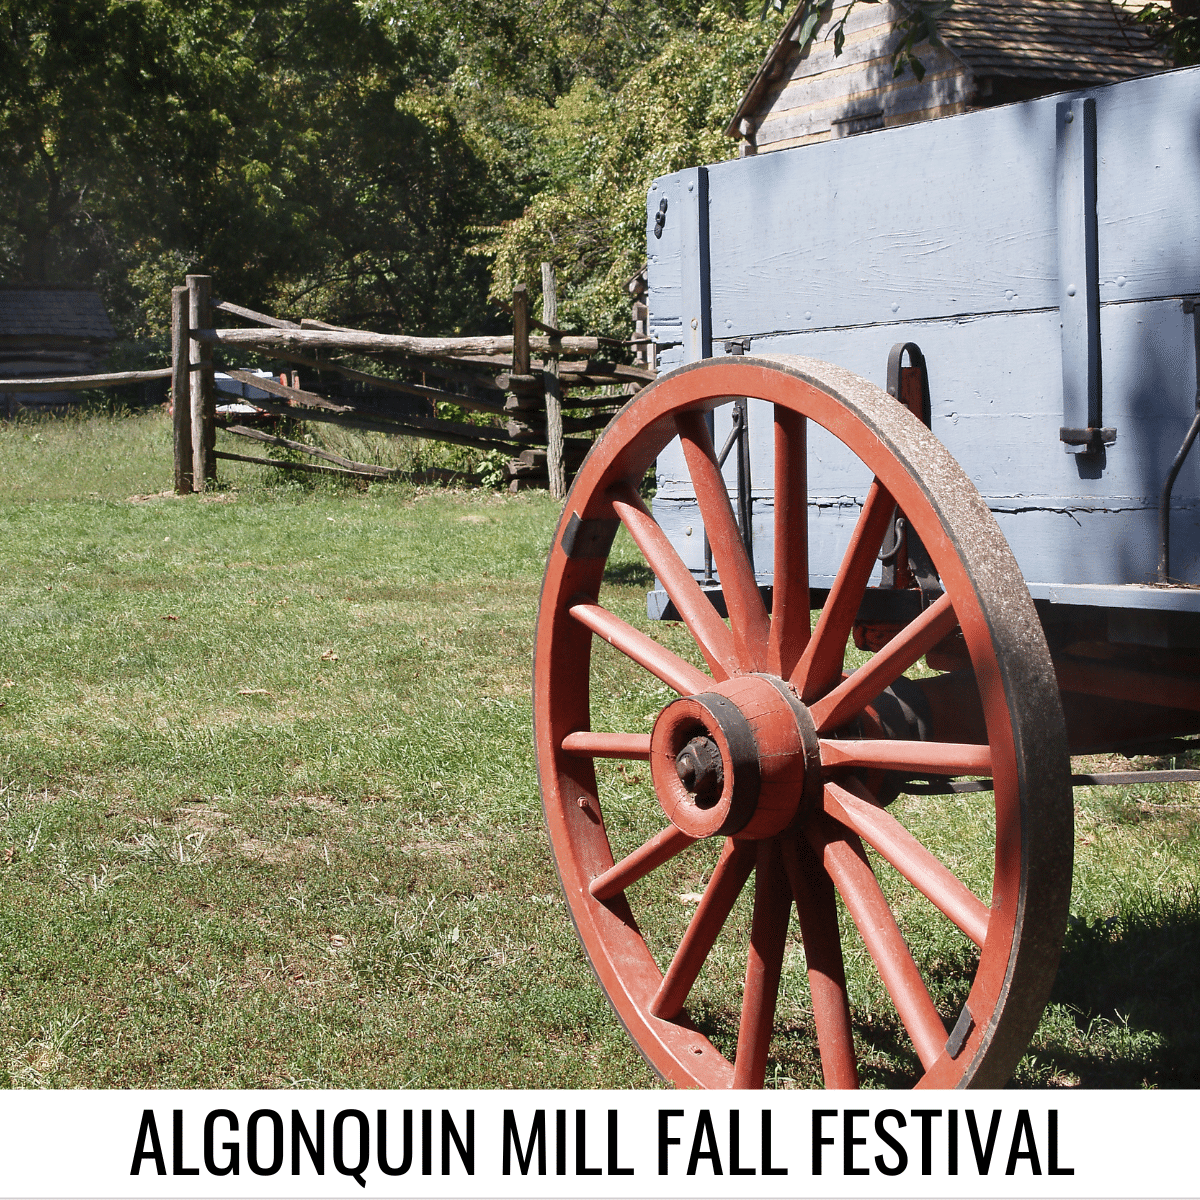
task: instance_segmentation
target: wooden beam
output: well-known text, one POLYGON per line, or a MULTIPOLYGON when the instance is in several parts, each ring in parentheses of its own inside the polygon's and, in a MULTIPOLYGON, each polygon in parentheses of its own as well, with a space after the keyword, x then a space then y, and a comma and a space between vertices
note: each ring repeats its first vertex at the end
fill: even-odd
MULTIPOLYGON (((316 394, 284 385, 271 378, 259 376, 250 371, 228 368, 225 373, 235 380, 284 399, 291 403, 307 408, 323 409, 338 413, 349 413, 355 411, 353 406, 338 404, 316 394)), ((254 405, 253 399, 245 401, 254 405)))
MULTIPOLYGON (((417 356, 451 359, 474 356, 488 359, 513 354, 513 338, 509 336, 485 336, 470 338, 424 338, 357 331, 290 329, 232 329, 198 328, 192 332, 192 340, 206 346, 219 345, 265 349, 279 348, 342 349, 361 352, 382 351, 397 351, 417 356)), ((560 351, 575 354, 593 354, 600 349, 600 339, 592 336, 570 336, 558 339, 560 351)), ((529 337, 529 347, 542 355, 550 350, 552 338, 544 337, 529 337)))
POLYGON ((323 473, 371 479, 382 478, 375 474, 312 463, 296 462, 245 455, 224 451, 214 451, 214 458, 243 462, 289 470, 295 470, 312 473, 323 473))
MULTIPOLYGON (((454 404, 469 411, 478 411, 502 416, 505 410, 500 400, 493 401, 447 392, 431 387, 394 380, 344 368, 339 371, 335 368, 330 368, 346 377, 391 391, 426 399, 433 403, 445 403, 454 404)), ((229 370, 225 373, 255 387, 262 387, 262 378, 247 372, 229 370)), ((301 365, 309 365, 319 369, 326 369, 327 365, 319 360, 303 359, 299 356, 283 356, 288 361, 301 360, 301 365)), ((261 389, 285 395, 275 389, 263 387, 261 389)), ((349 407, 356 407, 352 399, 349 407)), ((306 392, 309 397, 315 394, 306 392)))
POLYGON ((160 379, 172 378, 172 367, 166 367, 149 370, 76 376, 0 379, 0 392, 19 393, 29 393, 85 390, 160 379))
POLYGON ((198 331, 208 326, 212 319, 211 294, 211 275, 187 275, 186 279, 188 291, 189 356, 193 459, 193 488, 202 491, 206 483, 216 479, 216 468, 213 453, 215 442, 215 387, 212 346, 198 337, 198 331))
POLYGON ((516 444, 502 430, 417 416, 387 417, 381 414, 365 415, 355 411, 337 412, 275 404, 262 400, 249 402, 265 414, 297 420, 325 422, 398 436, 412 436, 480 449, 495 449, 510 454, 516 444))
MULTIPOLYGON (((349 379, 369 383, 386 389, 406 392, 423 385, 414 385, 346 367, 336 361, 317 359, 289 351, 274 350, 273 356, 283 361, 310 367, 315 370, 333 373, 349 379)), ((492 391, 503 390, 497 387, 493 376, 428 367, 424 364, 414 364, 412 369, 492 391)), ((454 402, 462 404, 469 397, 461 397, 452 393, 442 393, 436 397, 439 402, 446 397, 453 396, 454 402)), ((424 388, 420 394, 435 390, 424 388)), ((492 409, 481 407, 479 411, 492 411, 492 409)), ((490 402, 480 401, 481 406, 490 402)))
POLYGON ((392 477, 400 473, 381 466, 361 463, 310 445, 240 425, 227 426, 226 432, 233 435, 302 452, 356 472, 381 477, 392 477))
POLYGON ((186 287, 174 287, 172 291, 171 339, 172 349, 172 407, 173 429, 174 483, 176 495, 193 494, 193 466, 194 458, 191 426, 190 377, 188 358, 188 292, 186 287))
POLYGON ((276 328, 295 328, 299 327, 293 322, 275 318, 227 301, 213 301, 212 308, 216 311, 226 312, 263 325, 276 328))
POLYGON ((514 332, 510 348, 513 358, 515 374, 528 374, 530 354, 529 323, 529 305, 527 287, 523 284, 518 284, 513 291, 513 326, 514 332))
MULTIPOLYGON (((566 496, 566 475, 564 461, 564 437, 558 355, 551 353, 546 356, 543 371, 543 377, 547 438, 547 467, 551 497, 561 502, 566 496)), ((541 266, 543 293, 543 320, 545 327, 553 327, 557 319, 557 291, 556 274, 552 263, 544 262, 541 266)))

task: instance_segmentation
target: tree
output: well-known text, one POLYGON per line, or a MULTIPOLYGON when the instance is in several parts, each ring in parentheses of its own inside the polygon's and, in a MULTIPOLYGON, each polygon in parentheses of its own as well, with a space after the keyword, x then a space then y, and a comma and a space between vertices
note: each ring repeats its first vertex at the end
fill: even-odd
POLYGON ((648 62, 632 72, 621 87, 611 92, 584 76, 558 102, 533 115, 538 169, 545 183, 519 218, 507 224, 487 246, 494 255, 493 295, 504 297, 516 282, 537 280, 537 263, 553 260, 560 278, 560 323, 628 337, 629 299, 624 283, 645 262, 645 206, 648 187, 653 178, 689 166, 726 159, 737 150, 722 130, 777 31, 778 22, 762 22, 714 4, 703 9, 691 26, 677 30, 648 62))
POLYGON ((158 0, 1 0, 0 5, 0 269, 10 281, 101 283, 128 330, 148 323, 138 301, 165 318, 165 291, 187 269, 213 272, 222 291, 247 303, 288 307, 318 298, 328 316, 413 329, 453 328, 471 322, 483 308, 484 271, 467 252, 476 228, 494 218, 487 170, 450 106, 426 87, 449 71, 439 40, 418 29, 398 28, 342 0, 234 0, 173 7, 158 0))
POLYGON ((1146 4, 1138 13, 1136 19, 1147 26, 1175 66, 1200 65, 1200 0, 1172 0, 1168 5, 1156 3, 1146 4))

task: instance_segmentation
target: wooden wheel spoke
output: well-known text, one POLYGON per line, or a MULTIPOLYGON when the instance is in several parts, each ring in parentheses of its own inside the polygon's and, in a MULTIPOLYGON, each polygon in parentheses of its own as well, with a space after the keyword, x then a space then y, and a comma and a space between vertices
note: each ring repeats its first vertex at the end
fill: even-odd
POLYGON ((669 1020, 678 1015, 716 939, 755 863, 754 844, 737 842, 728 839, 699 904, 657 992, 650 1004, 649 1011, 654 1016, 669 1020))
POLYGON ((717 680, 726 679, 737 670, 737 655, 732 634, 634 488, 626 481, 616 485, 607 493, 613 507, 663 586, 693 637, 717 680))
POLYGON ((824 806, 826 813, 859 835, 980 947, 984 945, 990 914, 989 908, 976 896, 935 856, 899 822, 885 810, 835 783, 827 783, 824 790, 824 806))
POLYGON ((826 819, 809 825, 806 832, 853 918, 922 1064, 927 1069, 942 1055, 947 1037, 943 1022, 934 1005, 856 834, 826 819))
POLYGON ((824 1082, 827 1088, 850 1089, 859 1087, 834 888, 828 875, 806 840, 784 840, 781 846, 783 862, 795 900, 805 953, 824 1082))
POLYGON ((565 753, 581 757, 604 758, 647 761, 650 755, 650 735, 644 734, 577 731, 565 736, 560 746, 565 753))
POLYGON ((595 878, 588 887, 591 895, 601 901, 610 899, 680 853, 696 840, 674 826, 668 826, 608 870, 595 878))
POLYGON ((570 615, 683 696, 692 695, 705 690, 712 684, 712 679, 672 652, 586 596, 581 595, 573 598, 569 606, 570 615))
POLYGON ((805 417, 777 403, 774 407, 774 570, 771 626, 768 647, 768 671, 786 679, 791 675, 810 638, 807 487, 807 423, 805 417))
POLYGON ((845 646, 894 510, 894 502, 884 487, 876 479, 872 484, 832 587, 810 641, 791 677, 791 682, 800 689, 805 703, 811 703, 828 691, 837 680, 842 669, 845 646))
POLYGON ((929 650, 951 632, 957 624, 950 596, 946 593, 897 634, 863 666, 811 706, 810 711, 818 732, 836 729, 858 713, 929 650))
POLYGON ((759 841, 757 850, 754 907, 734 1070, 733 1088, 759 1088, 763 1086, 785 949, 791 902, 777 840, 759 841))
POLYGON ((687 412, 675 416, 676 423, 701 514, 717 567, 742 670, 765 670, 770 624, 742 539, 703 413, 687 412))
POLYGON ((978 744, 879 739, 846 740, 820 739, 821 762, 827 768, 857 768, 898 771, 923 775, 944 776, 966 775, 987 776, 992 773, 992 758, 989 746, 978 744))

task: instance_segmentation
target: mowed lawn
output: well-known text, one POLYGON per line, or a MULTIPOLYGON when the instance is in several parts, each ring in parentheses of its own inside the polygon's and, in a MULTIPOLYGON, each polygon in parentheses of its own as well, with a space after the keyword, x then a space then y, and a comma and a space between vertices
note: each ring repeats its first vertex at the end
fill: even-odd
MULTIPOLYGON (((223 463, 220 492, 181 499, 170 496, 170 427, 157 415, 0 424, 0 1085, 18 1087, 629 1087, 656 1083, 609 1008, 579 950, 545 842, 530 735, 531 646, 542 569, 558 510, 546 495, 295 484, 260 468, 223 463)), ((1199 1085, 1200 910, 1194 888, 1200 854, 1195 790, 1152 786, 1078 793, 1075 914, 1053 1004, 1017 1077, 1020 1084, 1199 1085)), ((772 1084, 815 1083, 799 942, 791 949, 772 1084)), ((886 1044, 895 1023, 867 964, 851 953, 852 989, 863 1001, 861 1035, 886 1044)), ((961 798, 899 800, 931 843, 954 847, 961 798)), ((605 598, 631 619, 644 610, 645 579, 625 538, 605 598)), ((944 953, 913 917, 918 959, 944 953)), ((682 878, 663 911, 702 884, 682 878)), ((613 696, 626 697, 618 663, 613 696)))

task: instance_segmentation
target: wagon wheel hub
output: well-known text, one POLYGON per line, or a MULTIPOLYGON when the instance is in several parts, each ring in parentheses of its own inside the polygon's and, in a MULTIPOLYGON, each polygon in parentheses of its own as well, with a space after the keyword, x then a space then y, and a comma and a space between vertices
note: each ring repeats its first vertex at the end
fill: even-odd
POLYGON ((713 739, 707 736, 698 736, 691 739, 676 757, 676 769, 678 776, 698 807, 707 808, 719 801, 724 784, 724 766, 719 747, 713 739))
POLYGON ((674 700, 659 713, 651 739, 651 770, 659 803, 673 824, 691 837, 730 836, 766 839, 782 831, 802 809, 816 808, 820 795, 820 764, 818 742, 812 719, 795 689, 776 676, 745 674, 715 685, 710 691, 674 700))

